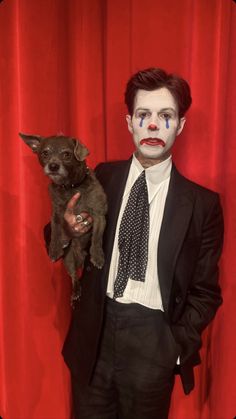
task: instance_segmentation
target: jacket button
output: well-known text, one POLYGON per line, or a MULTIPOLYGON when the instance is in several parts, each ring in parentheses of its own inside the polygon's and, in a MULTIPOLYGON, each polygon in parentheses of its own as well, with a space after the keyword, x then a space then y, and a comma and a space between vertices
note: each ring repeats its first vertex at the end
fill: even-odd
POLYGON ((91 266, 88 265, 86 268, 86 271, 89 272, 91 271, 91 266))
POLYGON ((176 296, 175 300, 176 304, 178 304, 182 301, 182 297, 180 296, 176 296))

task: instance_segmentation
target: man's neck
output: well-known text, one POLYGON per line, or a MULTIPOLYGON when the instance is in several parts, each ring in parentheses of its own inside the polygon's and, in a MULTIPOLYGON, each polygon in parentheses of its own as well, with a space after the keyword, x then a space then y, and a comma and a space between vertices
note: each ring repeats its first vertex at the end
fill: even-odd
POLYGON ((140 163, 143 167, 145 169, 152 166, 160 163, 167 159, 170 155, 170 154, 165 155, 162 159, 154 159, 145 157, 138 151, 136 151, 135 154, 135 156, 140 163))

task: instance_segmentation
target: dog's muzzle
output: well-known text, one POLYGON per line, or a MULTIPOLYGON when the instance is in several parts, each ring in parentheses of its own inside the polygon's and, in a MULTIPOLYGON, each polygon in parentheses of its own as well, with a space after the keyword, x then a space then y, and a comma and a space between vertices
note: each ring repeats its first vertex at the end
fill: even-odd
POLYGON ((56 184, 61 185, 68 176, 68 172, 67 171, 59 162, 53 161, 51 162, 50 162, 44 167, 44 171, 47 176, 56 184))
POLYGON ((57 163, 50 163, 48 166, 48 167, 51 172, 55 172, 59 171, 60 167, 61 166, 57 163))

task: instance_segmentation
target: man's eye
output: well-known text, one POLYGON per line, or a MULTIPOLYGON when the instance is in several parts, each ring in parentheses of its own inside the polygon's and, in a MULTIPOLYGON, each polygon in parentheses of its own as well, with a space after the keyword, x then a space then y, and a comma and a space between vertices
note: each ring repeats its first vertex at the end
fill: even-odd
POLYGON ((145 119, 146 117, 150 117, 151 113, 150 115, 150 112, 139 112, 137 116, 139 117, 137 118, 145 119))
POLYGON ((166 120, 170 119, 171 117, 171 115, 166 113, 162 113, 164 114, 159 115, 166 120))

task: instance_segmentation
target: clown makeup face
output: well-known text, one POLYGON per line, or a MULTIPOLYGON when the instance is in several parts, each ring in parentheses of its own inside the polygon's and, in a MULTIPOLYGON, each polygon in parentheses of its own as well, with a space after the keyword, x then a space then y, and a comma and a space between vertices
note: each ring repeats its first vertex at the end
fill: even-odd
POLYGON ((138 90, 135 99, 133 116, 127 115, 126 118, 129 130, 133 136, 133 140, 137 150, 136 153, 136 157, 141 161, 147 159, 154 159, 153 164, 155 164, 166 159, 170 155, 176 136, 180 134, 185 124, 185 117, 179 119, 178 112, 178 107, 172 94, 165 88, 161 88, 152 91, 138 90))

